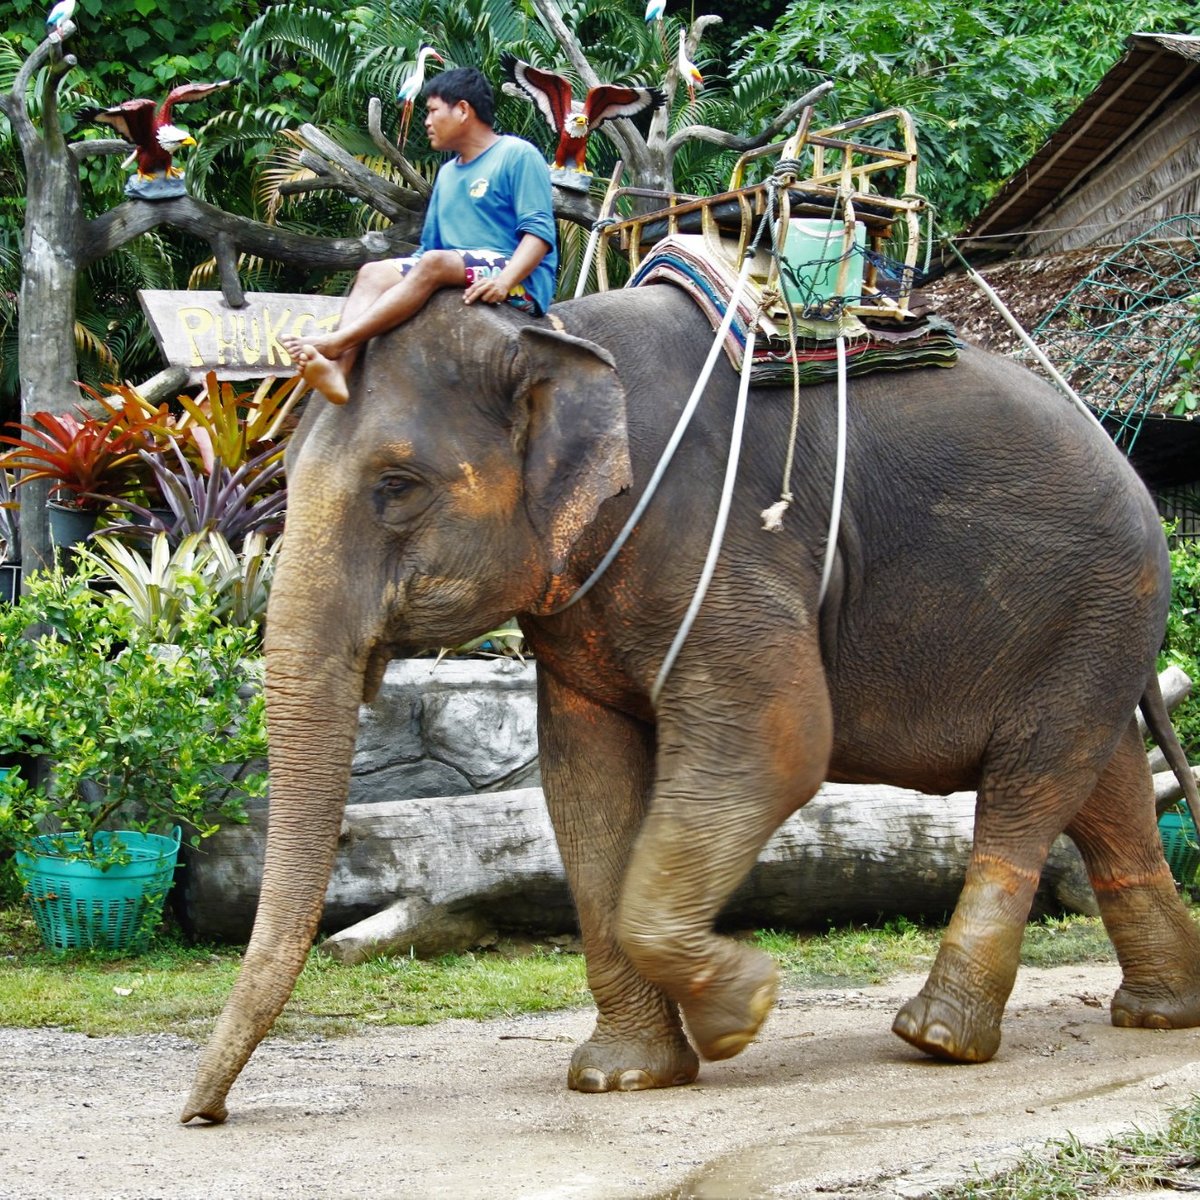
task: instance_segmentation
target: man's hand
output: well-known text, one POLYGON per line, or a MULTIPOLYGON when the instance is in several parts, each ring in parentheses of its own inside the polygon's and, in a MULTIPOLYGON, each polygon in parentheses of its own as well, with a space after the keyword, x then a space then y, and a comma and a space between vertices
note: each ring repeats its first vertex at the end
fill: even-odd
POLYGON ((500 274, 480 279, 464 290, 464 303, 469 304, 478 301, 490 304, 497 304, 505 301, 513 285, 507 279, 507 271, 500 274))

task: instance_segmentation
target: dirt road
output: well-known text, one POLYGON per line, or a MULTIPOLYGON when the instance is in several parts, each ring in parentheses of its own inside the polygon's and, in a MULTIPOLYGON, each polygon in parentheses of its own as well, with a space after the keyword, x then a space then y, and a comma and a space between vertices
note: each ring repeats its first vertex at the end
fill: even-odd
POLYGON ((1088 1141, 1135 1123, 1147 1126, 1200 1090, 1200 1032, 1116 1031, 1107 1020, 1107 1000, 1118 982, 1116 966, 1075 966, 1048 970, 1023 969, 1009 1008, 1002 1051, 989 1065, 956 1068, 924 1058, 889 1033, 893 1011, 921 984, 916 976, 857 991, 786 991, 757 1043, 736 1060, 703 1066, 699 1083, 689 1088, 629 1095, 585 1096, 562 1086, 572 1044, 590 1032, 589 1012, 394 1030, 339 1041, 267 1042, 259 1049, 232 1092, 227 1125, 182 1127, 176 1120, 200 1048, 170 1036, 95 1039, 53 1031, 0 1030, 0 1196, 7 1200, 315 1198, 453 1198, 457 1200, 612 1200, 636 1198, 919 1197, 980 1165, 998 1167, 1024 1145, 1071 1132, 1088 1141))

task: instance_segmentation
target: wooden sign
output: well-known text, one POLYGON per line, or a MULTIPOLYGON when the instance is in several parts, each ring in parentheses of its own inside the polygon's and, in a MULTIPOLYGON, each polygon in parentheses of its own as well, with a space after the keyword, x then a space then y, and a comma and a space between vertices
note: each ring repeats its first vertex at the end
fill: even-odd
POLYGON ((293 362, 279 339, 284 336, 302 337, 335 328, 344 302, 340 297, 247 292, 244 308, 229 308, 220 292, 144 290, 137 293, 160 350, 169 365, 187 368, 192 383, 202 382, 206 374, 214 371, 219 379, 234 380, 296 374, 293 362))

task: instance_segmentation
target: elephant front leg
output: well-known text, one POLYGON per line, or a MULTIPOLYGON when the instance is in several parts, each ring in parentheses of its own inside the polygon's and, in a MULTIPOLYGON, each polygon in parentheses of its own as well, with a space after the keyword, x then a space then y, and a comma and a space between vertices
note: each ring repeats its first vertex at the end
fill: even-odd
POLYGON ((574 1053, 568 1072, 568 1087, 585 1092, 627 1091, 691 1083, 698 1072, 698 1058, 684 1034, 676 1005, 658 988, 640 976, 617 942, 615 924, 619 893, 633 843, 644 817, 653 772, 653 731, 643 723, 595 703, 539 671, 539 733, 542 777, 548 806, 578 914, 589 983, 598 1011, 595 1031, 574 1053))
POLYGON ((688 1032, 702 1056, 715 1061, 736 1055, 753 1040, 775 1001, 779 971, 768 954, 714 933, 714 921, 779 824, 813 795, 824 778, 831 743, 829 706, 816 659, 793 647, 790 664, 796 675, 760 683, 752 699, 744 688, 688 686, 685 672, 678 672, 676 696, 660 706, 658 761, 654 798, 627 873, 619 917, 620 944, 641 975, 655 983, 681 1007, 688 1032))

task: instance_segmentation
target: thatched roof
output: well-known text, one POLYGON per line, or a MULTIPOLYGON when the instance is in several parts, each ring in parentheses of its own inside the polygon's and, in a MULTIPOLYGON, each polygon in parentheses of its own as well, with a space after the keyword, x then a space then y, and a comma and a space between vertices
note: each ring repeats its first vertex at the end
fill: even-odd
POLYGON ((965 254, 976 264, 1007 255, 1030 256, 1100 243, 1119 246, 1166 217, 1200 210, 1200 175, 1193 150, 1200 127, 1200 36, 1136 33, 1126 40, 1126 52, 1073 114, 1049 138, 1025 166, 1018 170, 961 236, 965 254))

